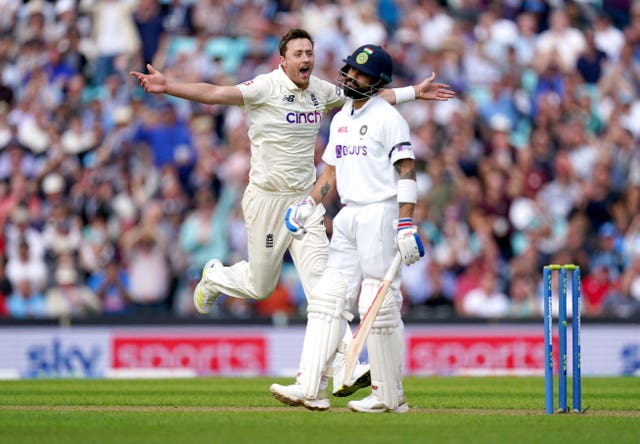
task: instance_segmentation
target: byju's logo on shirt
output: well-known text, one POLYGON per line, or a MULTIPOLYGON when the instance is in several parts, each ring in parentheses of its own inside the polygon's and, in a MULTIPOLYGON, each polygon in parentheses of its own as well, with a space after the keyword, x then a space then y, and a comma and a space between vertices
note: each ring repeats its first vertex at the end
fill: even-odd
POLYGON ((287 123, 294 124, 316 124, 322 122, 322 113, 318 111, 312 111, 308 112, 291 112, 286 115, 286 119, 287 123))
POLYGON ((357 156, 359 155, 363 156, 367 156, 367 146, 361 145, 336 145, 335 150, 336 148, 336 158, 340 158, 345 157, 349 155, 353 155, 357 156))

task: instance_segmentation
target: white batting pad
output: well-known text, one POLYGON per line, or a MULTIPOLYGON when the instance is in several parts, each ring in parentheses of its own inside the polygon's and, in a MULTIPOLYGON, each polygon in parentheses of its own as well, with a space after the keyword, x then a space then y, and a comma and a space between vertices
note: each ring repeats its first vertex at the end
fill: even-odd
MULTIPOLYGON (((397 291, 390 289, 389 294, 387 294, 376 318, 367 341, 367 345, 371 370, 372 388, 380 397, 388 409, 397 409, 402 393, 402 368, 404 357, 404 338, 403 334, 404 326, 402 322, 399 307, 397 291)), ((381 283, 375 280, 364 280, 362 287, 359 306, 360 317, 364 316, 381 283)))
MULTIPOLYGON (((345 329, 345 333, 335 355, 332 366, 333 383, 334 391, 343 385, 345 360, 345 352, 349 343, 352 341, 353 335, 352 331, 349 325, 347 324, 345 329)), ((353 374, 352 380, 356 380, 358 375, 353 374)), ((359 360, 357 364, 361 364, 359 360)))
POLYGON ((307 310, 307 322, 298 377, 298 381, 302 386, 305 397, 313 399, 317 397, 321 378, 326 368, 330 365, 346 331, 348 324, 348 315, 345 311, 346 296, 345 298, 346 287, 341 273, 336 270, 327 269, 311 293, 307 310))

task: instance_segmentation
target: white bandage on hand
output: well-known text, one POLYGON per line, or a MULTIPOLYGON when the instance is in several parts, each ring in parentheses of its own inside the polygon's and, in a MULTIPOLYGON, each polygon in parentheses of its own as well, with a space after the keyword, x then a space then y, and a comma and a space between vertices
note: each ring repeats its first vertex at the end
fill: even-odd
POLYGON ((310 196, 309 196, 297 204, 291 205, 287 210, 285 216, 285 227, 297 238, 301 238, 306 232, 304 225, 316 205, 315 200, 310 196))
POLYGON ((413 223, 412 218, 401 218, 397 220, 397 236, 396 241, 397 247, 402 257, 403 262, 407 265, 410 265, 418 261, 425 254, 424 247, 417 231, 417 227, 413 223))

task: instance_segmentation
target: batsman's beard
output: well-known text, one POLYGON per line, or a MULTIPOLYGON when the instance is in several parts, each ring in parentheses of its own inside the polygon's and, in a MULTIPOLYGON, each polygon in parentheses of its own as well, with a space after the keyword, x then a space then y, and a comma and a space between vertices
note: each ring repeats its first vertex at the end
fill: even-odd
POLYGON ((345 96, 357 101, 368 99, 378 94, 380 90, 379 87, 382 81, 380 80, 374 85, 368 85, 364 88, 362 88, 357 80, 347 74, 348 73, 341 72, 336 82, 342 87, 345 96))

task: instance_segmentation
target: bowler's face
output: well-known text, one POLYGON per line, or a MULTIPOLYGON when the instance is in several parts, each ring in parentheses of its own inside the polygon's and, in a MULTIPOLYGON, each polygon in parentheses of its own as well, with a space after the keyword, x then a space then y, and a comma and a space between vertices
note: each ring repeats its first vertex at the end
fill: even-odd
POLYGON ((280 56, 280 63, 288 77, 301 89, 305 89, 308 85, 309 81, 314 65, 314 58, 313 47, 311 43, 308 39, 295 39, 288 42, 286 51, 284 57, 280 56))

